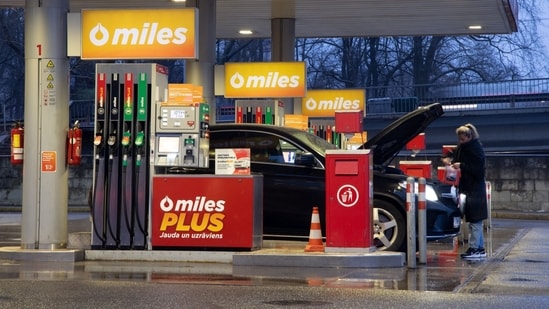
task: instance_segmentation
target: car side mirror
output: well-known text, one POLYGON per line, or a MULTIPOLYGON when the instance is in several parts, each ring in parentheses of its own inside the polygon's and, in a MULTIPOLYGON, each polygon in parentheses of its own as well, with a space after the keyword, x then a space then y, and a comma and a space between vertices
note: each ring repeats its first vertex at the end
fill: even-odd
POLYGON ((296 165, 309 166, 315 166, 315 158, 313 154, 309 152, 304 152, 302 153, 296 153, 295 157, 295 161, 294 164, 296 165))

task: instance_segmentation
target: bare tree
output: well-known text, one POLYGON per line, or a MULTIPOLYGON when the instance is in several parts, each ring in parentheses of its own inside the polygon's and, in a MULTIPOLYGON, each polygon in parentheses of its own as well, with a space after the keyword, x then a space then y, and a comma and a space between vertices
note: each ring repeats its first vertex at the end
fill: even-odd
POLYGON ((430 84, 490 81, 500 81, 534 77, 547 76, 547 59, 536 26, 540 23, 539 7, 545 3, 540 0, 526 0, 520 2, 521 14, 519 32, 505 35, 396 37, 364 38, 302 39, 298 40, 298 58, 308 62, 308 83, 311 88, 370 87, 379 96, 388 95, 386 86, 418 85, 412 94, 403 92, 391 95, 411 95, 421 97, 428 93, 430 84))
POLYGON ((3 122, 10 122, 23 119, 24 86, 24 34, 23 19, 24 13, 22 9, 4 9, 0 11, 0 101, 2 105, 0 112, 5 112, 2 118, 3 122))
POLYGON ((217 64, 223 64, 226 62, 256 62, 265 61, 270 59, 269 54, 271 53, 270 40, 260 39, 252 39, 250 40, 218 40, 216 44, 217 64))

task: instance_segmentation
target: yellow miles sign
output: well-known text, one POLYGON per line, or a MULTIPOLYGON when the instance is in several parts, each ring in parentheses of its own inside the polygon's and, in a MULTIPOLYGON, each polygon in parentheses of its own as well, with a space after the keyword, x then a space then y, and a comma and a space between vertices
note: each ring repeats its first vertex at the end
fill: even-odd
POLYGON ((197 57, 197 45, 196 41, 198 28, 197 10, 193 8, 186 9, 140 10, 82 10, 82 44, 81 59, 153 59, 184 58, 193 59, 197 57))
POLYGON ((258 62, 254 63, 225 63, 225 97, 230 98, 273 98, 296 97, 301 97, 305 96, 306 90, 306 71, 304 62, 258 62))
POLYGON ((302 99, 302 114, 315 117, 335 117, 335 110, 365 110, 365 89, 332 89, 330 90, 308 90, 307 96, 302 99))

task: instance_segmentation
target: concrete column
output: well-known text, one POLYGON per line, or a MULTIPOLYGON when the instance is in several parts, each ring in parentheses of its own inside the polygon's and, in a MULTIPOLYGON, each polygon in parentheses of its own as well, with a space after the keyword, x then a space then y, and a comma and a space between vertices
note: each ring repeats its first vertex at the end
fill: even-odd
POLYGON ((67 12, 69 8, 69 0, 59 0, 37 1, 25 0, 25 102, 24 123, 25 127, 23 181, 21 248, 26 249, 51 249, 66 248, 68 236, 67 232, 68 192, 68 167, 66 161, 66 141, 69 117, 69 62, 67 56, 67 12))
POLYGON ((216 52, 215 48, 216 42, 216 0, 186 0, 186 7, 195 7, 199 9, 198 47, 198 60, 187 60, 185 65, 186 75, 185 81, 188 83, 199 85, 203 87, 203 95, 206 102, 210 104, 210 123, 214 124, 216 122, 215 115, 216 105, 214 91, 214 68, 216 60, 216 52))
MULTIPOLYGON (((295 18, 275 18, 271 20, 271 35, 272 61, 288 62, 295 61, 295 18)), ((282 100, 284 101, 284 106, 285 114, 292 114, 296 113, 294 106, 294 99, 287 98, 282 100)))
POLYGON ((288 62, 295 61, 295 19, 291 18, 275 18, 271 20, 271 29, 272 51, 272 61, 286 61, 288 62))

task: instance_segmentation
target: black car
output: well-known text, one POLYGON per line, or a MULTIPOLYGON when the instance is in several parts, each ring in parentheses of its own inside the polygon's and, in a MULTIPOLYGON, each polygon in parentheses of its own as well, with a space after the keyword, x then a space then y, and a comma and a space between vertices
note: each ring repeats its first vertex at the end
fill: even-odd
MULTIPOLYGON (((308 237, 310 230, 311 213, 314 206, 319 207, 323 236, 325 225, 325 149, 337 149, 335 146, 316 136, 301 130, 272 125, 250 124, 220 124, 210 126, 210 172, 215 168, 214 153, 216 148, 251 148, 251 172, 263 174, 264 198, 263 202, 264 230, 265 237, 308 237)), ((433 104, 414 111, 398 119, 362 146, 366 149, 370 149, 373 156, 373 182, 374 200, 373 219, 374 243, 379 250, 404 251, 406 244, 406 224, 405 201, 406 176, 399 170, 387 166, 394 157, 413 137, 422 132, 430 123, 444 113, 440 104, 433 104)), ((426 192, 427 200, 427 229, 428 239, 439 239, 456 235, 459 231, 461 219, 459 210, 448 194, 451 188, 436 182, 428 181, 426 192)))

